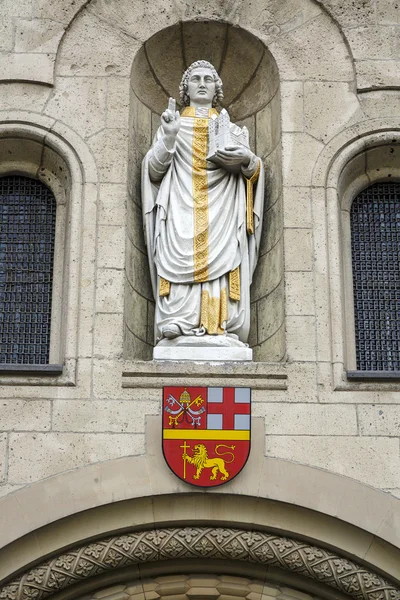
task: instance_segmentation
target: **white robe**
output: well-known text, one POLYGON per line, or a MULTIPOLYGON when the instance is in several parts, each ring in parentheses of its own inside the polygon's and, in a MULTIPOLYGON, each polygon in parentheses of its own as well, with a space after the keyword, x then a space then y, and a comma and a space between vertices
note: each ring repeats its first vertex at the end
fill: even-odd
MULTIPOLYGON (((206 333, 216 333, 215 327, 210 330, 201 319, 202 307, 204 315, 204 295, 208 292, 211 310, 219 310, 221 294, 227 297, 227 314, 217 315, 219 333, 235 333, 243 343, 247 341, 250 321, 250 283, 256 264, 261 232, 264 188, 262 164, 254 195, 254 236, 246 233, 246 182, 242 174, 231 173, 209 161, 205 162, 204 145, 200 150, 194 141, 201 125, 208 124, 208 120, 182 116, 180 129, 164 175, 159 183, 153 183, 150 177, 151 166, 154 156, 151 148, 143 161, 142 178, 142 200, 146 238, 153 290, 156 302, 155 327, 155 337, 160 340, 164 325, 177 324, 185 335, 200 335, 206 333), (240 301, 229 299, 229 273, 240 268, 240 301), (169 294, 160 297, 160 277, 171 283, 169 294)), ((155 145, 161 138, 161 127, 154 141, 155 145)))

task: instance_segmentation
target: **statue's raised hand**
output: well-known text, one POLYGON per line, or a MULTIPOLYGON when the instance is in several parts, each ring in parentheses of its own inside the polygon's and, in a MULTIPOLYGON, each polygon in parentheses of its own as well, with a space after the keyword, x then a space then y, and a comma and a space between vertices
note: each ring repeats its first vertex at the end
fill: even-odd
POLYGON ((161 123, 164 135, 164 141, 169 149, 171 149, 175 141, 175 139, 180 128, 180 123, 181 121, 179 111, 176 110, 176 104, 175 99, 171 98, 169 99, 168 108, 161 114, 161 123))

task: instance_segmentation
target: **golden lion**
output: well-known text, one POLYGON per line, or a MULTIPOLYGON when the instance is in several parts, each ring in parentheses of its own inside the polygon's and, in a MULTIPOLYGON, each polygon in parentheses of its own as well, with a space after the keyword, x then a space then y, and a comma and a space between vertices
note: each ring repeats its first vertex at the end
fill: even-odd
MULTIPOLYGON (((193 464, 196 468, 196 472, 193 478, 199 480, 201 473, 204 468, 211 468, 210 480, 216 480, 219 472, 223 482, 229 477, 229 473, 225 467, 226 463, 231 464, 235 458, 233 452, 225 452, 221 454, 231 454, 232 456, 231 460, 227 461, 219 457, 209 458, 206 446, 203 444, 196 444, 194 447, 194 453, 191 458, 186 452, 181 457, 190 464, 193 464)), ((223 444, 215 446, 215 451, 218 455, 218 449, 222 446, 233 449, 234 451, 235 446, 226 446, 223 444)))

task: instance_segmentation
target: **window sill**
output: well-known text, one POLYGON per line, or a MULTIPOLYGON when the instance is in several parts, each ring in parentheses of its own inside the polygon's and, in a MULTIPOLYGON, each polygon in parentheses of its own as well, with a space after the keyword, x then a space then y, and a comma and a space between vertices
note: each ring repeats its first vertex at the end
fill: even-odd
POLYGON ((9 392, 6 388, 11 386, 17 389, 22 386, 20 392, 22 394, 22 387, 28 386, 51 387, 63 387, 76 386, 76 379, 77 363, 76 359, 69 358, 62 364, 30 365, 10 364, 0 363, 0 398, 8 397, 9 392))
POLYGON ((347 378, 349 381, 378 382, 400 382, 400 371, 361 371, 356 370, 352 371, 347 371, 347 378))
POLYGON ((0 376, 5 375, 12 375, 35 376, 60 376, 63 371, 63 365, 59 364, 34 365, 16 364, 0 364, 0 376))

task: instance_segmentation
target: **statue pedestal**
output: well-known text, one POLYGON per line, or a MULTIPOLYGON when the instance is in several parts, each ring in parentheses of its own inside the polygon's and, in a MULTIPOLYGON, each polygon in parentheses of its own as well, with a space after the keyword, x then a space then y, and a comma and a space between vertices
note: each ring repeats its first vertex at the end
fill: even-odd
POLYGON ((233 361, 252 361, 253 355, 252 349, 238 340, 236 336, 225 335, 219 336, 203 335, 205 336, 181 336, 172 340, 162 339, 154 349, 153 354, 153 360, 199 361, 203 362, 218 361, 222 362, 233 361))

